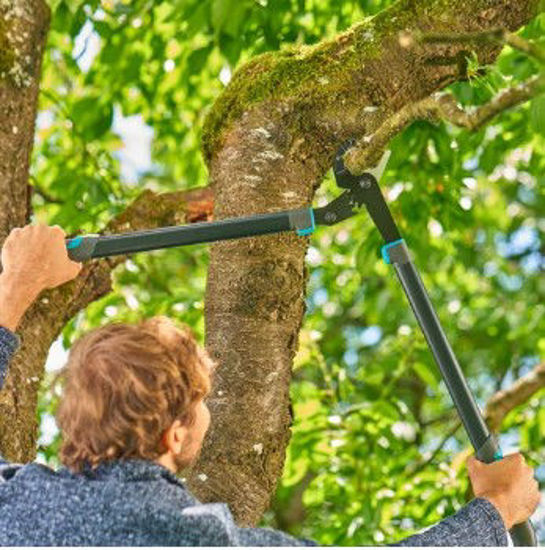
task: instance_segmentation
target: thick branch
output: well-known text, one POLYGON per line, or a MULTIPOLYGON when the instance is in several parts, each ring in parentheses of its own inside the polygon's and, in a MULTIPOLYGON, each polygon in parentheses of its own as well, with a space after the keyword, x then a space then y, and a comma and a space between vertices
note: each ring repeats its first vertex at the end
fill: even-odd
POLYGON ((385 121, 375 133, 360 140, 355 147, 346 154, 345 160, 348 167, 352 173, 358 174, 377 163, 387 145, 394 136, 416 120, 426 120, 433 122, 446 121, 470 131, 474 131, 486 125, 489 121, 502 112, 527 101, 545 90, 545 79, 543 75, 537 75, 518 85, 503 90, 489 102, 479 107, 471 109, 463 109, 452 94, 437 93, 414 104, 408 104, 385 121))
POLYGON ((534 368, 531 372, 514 382, 512 386, 505 390, 501 390, 492 396, 486 405, 484 413, 485 419, 490 429, 495 432, 498 431, 505 416, 514 408, 528 401, 534 394, 545 386, 545 363, 541 363, 534 368))
POLYGON ((11 228, 24 225, 30 217, 30 208, 28 178, 29 162, 34 139, 35 119, 42 59, 50 17, 49 9, 44 0, 26 0, 18 2, 6 0, 0 3, 0 244, 4 240, 11 228))
MULTIPOLYGON (((126 232, 206 221, 211 221, 213 217, 214 194, 211 187, 203 187, 188 190, 158 194, 148 190, 144 191, 125 211, 112 220, 101 233, 108 234, 126 232)), ((96 295, 78 295, 70 304, 68 319, 75 313, 103 295, 105 289, 110 290, 110 274, 111 270, 125 261, 126 256, 118 256, 91 262, 80 276, 85 280, 85 286, 96 289, 96 295)))
MULTIPOLYGON (((42 57, 45 46, 50 14, 49 9, 44 0, 2 0, 0 4, 0 244, 13 227, 22 226, 28 221, 31 213, 28 179, 29 164, 34 138, 36 112, 42 57)), ((36 435, 36 405, 37 387, 35 375, 31 374, 32 365, 17 361, 11 368, 11 385, 3 389, 0 398, 0 449, 5 456, 28 459, 33 456, 33 445, 36 435)), ((36 335, 28 334, 28 341, 23 344, 29 352, 36 335)), ((38 368, 43 370, 43 360, 38 368)))

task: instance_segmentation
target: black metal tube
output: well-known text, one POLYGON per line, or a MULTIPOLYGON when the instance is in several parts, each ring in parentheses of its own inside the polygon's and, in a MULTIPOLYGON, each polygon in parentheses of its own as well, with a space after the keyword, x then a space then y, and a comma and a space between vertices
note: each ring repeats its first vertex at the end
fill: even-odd
POLYGON ((452 349, 446 337, 421 279, 413 263, 409 261, 405 263, 394 263, 395 270, 409 300, 411 306, 427 341, 464 426, 475 449, 481 448, 489 437, 490 432, 481 414, 452 349))
MULTIPOLYGON (((406 259, 402 262, 394 262, 395 270, 437 364, 459 415, 476 453, 477 458, 486 463, 490 463, 501 457, 500 446, 486 425, 452 349, 443 330, 426 290, 417 270, 412 261, 406 259)), ((534 528, 529 520, 514 526, 510 529, 510 534, 515 546, 538 546, 534 528)))
POLYGON ((230 219, 213 222, 196 223, 184 226, 178 226, 107 236, 101 236, 98 240, 92 254, 94 258, 174 247, 185 245, 239 238, 286 231, 290 231, 290 215, 293 211, 282 212, 250 216, 240 219, 230 219))

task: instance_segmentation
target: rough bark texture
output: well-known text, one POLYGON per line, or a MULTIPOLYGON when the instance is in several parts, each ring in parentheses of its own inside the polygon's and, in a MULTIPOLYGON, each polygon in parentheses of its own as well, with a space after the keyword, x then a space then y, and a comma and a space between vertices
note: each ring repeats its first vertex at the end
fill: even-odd
MULTIPOLYGON (((34 128, 42 58, 49 24, 49 10, 43 0, 0 0, 0 243, 4 240, 11 228, 26 224, 30 215, 28 177, 29 161, 34 138, 34 128)), ((46 349, 50 343, 46 334, 37 333, 24 344, 25 355, 31 360, 28 364, 17 359, 12 366, 12 374, 0 396, 0 418, 7 422, 0 424, 0 439, 3 451, 12 456, 31 458, 28 449, 35 444, 35 427, 36 394, 38 386, 36 376, 43 368, 45 354, 39 352, 32 344, 35 338, 44 338, 46 349)))
MULTIPOLYGON (((389 116, 406 105, 420 100, 453 81, 465 77, 464 62, 468 46, 461 44, 403 46, 405 32, 478 31, 496 27, 516 29, 537 11, 536 1, 480 0, 413 0, 399 2, 369 21, 357 26, 332 41, 310 48, 261 56, 239 71, 210 116, 205 129, 205 147, 216 197, 215 214, 217 218, 308 206, 339 145, 349 137, 369 135, 389 116)), ((211 403, 213 423, 200 461, 190 475, 190 485, 199 497, 206 501, 227 501, 242 525, 256 522, 268 504, 283 465, 290 424, 288 385, 304 311, 305 286, 307 278, 304 261, 308 239, 288 234, 213 245, 211 252, 206 301, 207 349, 220 362, 211 403)), ((483 46, 478 53, 483 62, 492 61, 498 52, 497 46, 483 46)))
MULTIPOLYGON (((537 11, 537 0, 402 0, 372 19, 317 47, 287 50, 258 57, 240 70, 215 106, 205 129, 205 145, 215 197, 215 216, 219 218, 298 207, 309 204, 338 146, 347 138, 371 134, 390 114, 464 76, 464 61, 468 46, 460 43, 403 47, 405 31, 439 32, 478 31, 496 28, 517 29, 537 11)), ((255 523, 266 507, 282 469, 290 422, 288 387, 292 362, 303 317, 306 274, 304 261, 308 240, 291 235, 277 235, 220 244, 212 247, 206 302, 207 348, 220 363, 211 404, 214 428, 210 433, 200 462, 191 474, 191 486, 203 500, 227 501, 242 524, 255 523)), ((27 315, 22 327, 23 348, 12 368, 0 402, 0 449, 12 460, 27 460, 34 457, 36 392, 48 348, 69 318, 110 289, 110 273, 119 260, 90 262, 78 280, 57 291, 44 295, 27 315)), ((0 0, 0 8, 25 5, 29 20, 24 23, 35 53, 31 83, 21 90, 26 80, 16 73, 0 81, 0 242, 12 226, 24 224, 28 216, 26 184, 35 110, 36 82, 48 15, 42 0, 0 0)), ((146 195, 110 226, 109 231, 181 223, 187 213, 183 197, 146 195)), ((13 55, 3 47, 8 20, 0 19, 0 64, 10 65, 13 55)), ((481 61, 492 61, 499 48, 489 45, 479 50, 481 61)))

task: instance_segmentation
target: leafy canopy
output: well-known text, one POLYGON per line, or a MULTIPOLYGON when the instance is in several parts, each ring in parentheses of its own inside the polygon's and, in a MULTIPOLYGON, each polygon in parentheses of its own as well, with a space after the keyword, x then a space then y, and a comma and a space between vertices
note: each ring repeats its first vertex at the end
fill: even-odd
MULTIPOLYGON (((469 448, 446 391, 393 272, 379 257, 380 238, 365 214, 336 227, 318 230, 312 238, 307 260, 311 270, 307 314, 301 334, 292 387, 295 423, 284 476, 274 505, 264 522, 328 544, 360 545, 395 541, 450 514, 466 501, 467 477, 463 460, 469 448)), ((33 205, 38 218, 63 225, 70 233, 98 230, 145 188, 163 191, 206 185, 207 174, 199 150, 202 119, 236 67, 258 53, 294 44, 311 44, 331 36, 390 4, 388 0, 236 0, 112 1, 50 0, 53 16, 43 75, 36 144, 32 161, 33 205), (124 117, 136 117, 134 140, 142 140, 146 126, 151 137, 146 168, 127 177, 123 132, 124 117)), ((392 209, 411 248, 436 308, 480 405, 545 359, 545 193, 545 100, 543 96, 503 114, 474 134, 444 124, 416 123, 392 141, 392 157, 382 184, 392 209)), ((87 329, 112 320, 134 320, 143 315, 164 314, 186 321, 203 338, 203 306, 208 248, 195 247, 137 255, 116 271, 114 292, 88 308, 65 328, 64 346, 87 329)), ((519 52, 506 48, 484 77, 476 59, 469 59, 470 80, 450 87, 464 105, 482 104, 503 88, 515 85, 544 68, 519 52)), ((545 392, 541 391, 508 415, 502 426, 503 447, 519 446, 535 464, 542 462, 545 436, 545 392)), ((44 386, 40 401, 41 459, 57 464, 58 437, 51 420, 59 394, 57 385, 44 386)), ((520 33, 544 46, 545 16, 540 15, 520 33)), ((320 189, 318 200, 333 197, 337 191, 329 177, 320 189)), ((538 477, 543 483, 545 470, 538 468, 538 477)))

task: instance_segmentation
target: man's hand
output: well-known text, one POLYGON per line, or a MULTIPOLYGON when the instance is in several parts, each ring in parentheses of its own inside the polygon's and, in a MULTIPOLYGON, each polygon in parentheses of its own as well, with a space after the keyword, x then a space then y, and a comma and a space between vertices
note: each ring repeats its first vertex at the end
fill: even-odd
POLYGON ((56 287, 76 277, 81 269, 81 264, 71 261, 68 256, 65 243, 65 233, 59 226, 51 227, 43 225, 29 226, 22 228, 17 228, 12 231, 6 240, 1 252, 1 259, 3 270, 0 276, 0 325, 11 330, 15 330, 21 318, 26 310, 43 290, 56 287))
POLYGON ((519 452, 505 457, 502 460, 487 464, 476 459, 474 455, 470 456, 466 462, 470 479, 475 496, 487 499, 497 508, 505 524, 507 529, 530 518, 538 506, 541 496, 539 490, 538 483, 534 478, 534 471, 526 462, 523 456, 519 452))

